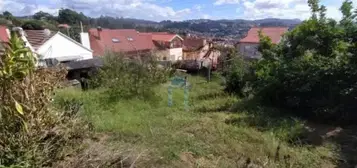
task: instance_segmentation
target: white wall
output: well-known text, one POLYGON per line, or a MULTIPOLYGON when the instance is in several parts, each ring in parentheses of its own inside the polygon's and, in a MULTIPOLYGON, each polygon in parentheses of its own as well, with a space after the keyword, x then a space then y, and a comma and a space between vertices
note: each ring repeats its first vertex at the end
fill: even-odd
POLYGON ((155 50, 154 53, 158 58, 160 60, 170 60, 170 54, 169 50, 155 50))
POLYGON ((169 49, 169 51, 170 57, 169 55, 170 60, 174 61, 178 60, 182 60, 183 58, 183 49, 181 48, 171 48, 173 49, 169 49))
POLYGON ((208 44, 204 45, 204 46, 200 51, 198 59, 202 59, 207 53, 209 50, 209 44, 208 44))
POLYGON ((239 52, 245 57, 250 58, 261 58, 261 54, 258 51, 259 44, 255 43, 239 43, 238 48, 239 48, 239 52))
POLYGON ((93 58, 93 53, 90 51, 82 47, 63 36, 59 34, 57 34, 49 40, 36 51, 41 55, 43 59, 52 58, 56 58, 65 57, 69 58, 71 57, 75 57, 80 58, 76 60, 80 60, 89 59, 93 58))

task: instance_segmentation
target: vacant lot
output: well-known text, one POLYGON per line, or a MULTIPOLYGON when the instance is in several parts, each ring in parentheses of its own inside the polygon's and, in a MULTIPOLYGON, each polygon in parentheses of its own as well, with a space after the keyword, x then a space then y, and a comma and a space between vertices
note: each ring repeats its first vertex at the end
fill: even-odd
MULTIPOLYGON (((106 166, 101 167, 108 167, 120 164, 122 167, 133 165, 137 167, 215 167, 219 168, 242 167, 248 166, 255 167, 269 167, 273 168, 280 167, 333 167, 337 164, 338 156, 335 151, 335 145, 326 142, 316 146, 304 144, 298 137, 303 129, 303 122, 297 119, 280 115, 273 115, 275 111, 253 106, 248 106, 243 102, 223 92, 218 78, 208 84, 203 78, 190 76, 189 80, 192 87, 190 91, 190 111, 185 111, 183 103, 183 89, 173 90, 174 107, 167 107, 167 84, 157 88, 157 95, 151 100, 132 100, 112 101, 106 98, 101 89, 84 92, 76 88, 68 88, 59 92, 55 101, 59 104, 65 100, 77 100, 83 103, 81 115, 92 124, 97 138, 87 143, 87 153, 95 162, 106 161, 106 166)), ((72 165, 79 164, 72 160, 72 165)), ((81 166, 87 161, 82 161, 81 166)))

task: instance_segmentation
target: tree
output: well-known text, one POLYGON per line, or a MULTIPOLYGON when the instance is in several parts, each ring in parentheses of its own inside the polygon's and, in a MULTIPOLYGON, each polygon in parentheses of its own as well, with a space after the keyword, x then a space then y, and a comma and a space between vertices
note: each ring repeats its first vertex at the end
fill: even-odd
POLYGON ((24 24, 23 23, 21 27, 24 29, 31 30, 43 30, 44 28, 44 23, 42 21, 36 20, 30 20, 26 21, 24 24))
POLYGON ((70 25, 77 24, 81 21, 83 21, 82 22, 87 20, 87 17, 82 13, 79 14, 75 11, 68 9, 61 9, 60 11, 59 9, 58 21, 59 23, 72 24, 70 25))
POLYGON ((14 18, 13 17, 12 13, 8 12, 10 11, 5 11, 4 13, 3 11, 3 15, 6 19, 10 20, 14 18))
POLYGON ((56 17, 55 17, 48 13, 41 11, 38 12, 33 15, 33 17, 34 19, 39 20, 43 20, 52 21, 56 20, 56 17))
POLYGON ((325 15, 326 11, 325 7, 318 4, 319 0, 309 0, 308 2, 312 12, 311 18, 305 21, 290 32, 286 33, 281 43, 277 45, 271 43, 270 39, 260 34, 260 41, 259 50, 263 58, 253 65, 255 72, 255 77, 251 79, 253 93, 265 104, 287 109, 298 115, 328 121, 340 121, 346 123, 357 116, 357 105, 355 104, 357 95, 357 53, 357 28, 354 16, 352 13, 352 2, 349 0, 345 0, 340 9, 343 15, 342 21, 338 22, 332 19, 327 19, 325 15))

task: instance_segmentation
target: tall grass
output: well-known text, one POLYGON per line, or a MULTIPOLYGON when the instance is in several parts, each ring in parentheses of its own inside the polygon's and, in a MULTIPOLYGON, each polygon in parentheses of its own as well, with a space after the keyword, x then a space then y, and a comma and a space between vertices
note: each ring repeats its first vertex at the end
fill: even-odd
POLYGON ((208 84, 204 78, 188 76, 188 80, 192 87, 190 91, 190 111, 185 111, 183 89, 175 89, 173 93, 174 107, 167 107, 167 84, 157 86, 153 89, 161 101, 153 103, 144 99, 119 99, 118 101, 109 103, 105 101, 101 101, 101 97, 105 96, 105 90, 92 90, 84 93, 75 88, 67 89, 59 91, 55 100, 76 98, 84 103, 84 117, 91 122, 98 133, 109 135, 108 139, 105 143, 111 145, 115 144, 123 148, 134 150, 138 153, 145 151, 135 164, 139 167, 229 167, 259 166, 271 168, 282 167, 311 167, 316 168, 333 165, 336 158, 329 144, 313 148, 296 144, 291 144, 289 141, 299 129, 301 121, 284 117, 279 120, 271 117, 261 118, 258 113, 253 114, 249 110, 232 107, 240 100, 222 91, 224 89, 220 84, 218 77, 208 84))
POLYGON ((124 98, 128 99, 132 98, 153 99, 155 94, 152 88, 156 85, 160 84, 164 82, 168 79, 168 70, 159 67, 156 58, 152 55, 147 55, 143 56, 143 59, 128 59, 124 54, 118 53, 112 53, 108 52, 104 57, 104 64, 99 73, 92 81, 91 83, 97 86, 108 88, 106 93, 109 99, 116 100, 120 98, 124 98))
POLYGON ((0 84, 2 88, 0 91, 0 166, 21 167, 50 167, 54 163, 77 150, 81 140, 86 136, 86 126, 75 114, 76 111, 61 109, 54 109, 50 107, 51 101, 55 88, 59 87, 66 74, 65 70, 60 68, 48 69, 35 69, 35 60, 30 50, 23 45, 23 41, 13 34, 12 34, 10 42, 6 47, 4 55, 0 55, 0 84))

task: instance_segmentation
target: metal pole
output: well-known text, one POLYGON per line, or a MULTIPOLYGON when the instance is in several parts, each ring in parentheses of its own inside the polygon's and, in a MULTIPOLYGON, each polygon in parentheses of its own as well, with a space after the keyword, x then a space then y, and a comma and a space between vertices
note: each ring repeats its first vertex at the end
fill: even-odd
POLYGON ((172 107, 173 103, 172 98, 172 86, 168 86, 168 106, 171 107, 172 107))
POLYGON ((210 82, 211 78, 211 66, 208 66, 208 82, 210 82))
POLYGON ((187 112, 189 109, 189 91, 187 83, 187 76, 185 76, 185 80, 184 93, 184 105, 187 112))

